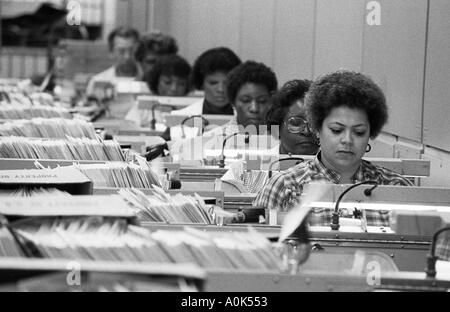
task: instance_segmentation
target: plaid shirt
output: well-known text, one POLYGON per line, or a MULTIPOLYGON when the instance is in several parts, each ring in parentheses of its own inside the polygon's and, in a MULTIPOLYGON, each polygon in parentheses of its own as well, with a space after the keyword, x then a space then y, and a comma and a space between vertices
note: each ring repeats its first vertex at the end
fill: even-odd
MULTIPOLYGON (((320 182, 340 184, 340 175, 336 172, 324 166, 321 160, 320 151, 313 160, 305 161, 294 167, 273 176, 265 186, 258 194, 253 203, 254 206, 287 211, 299 202, 299 197, 303 190, 303 186, 311 182, 320 182)), ((384 168, 374 165, 363 159, 361 165, 352 178, 352 183, 356 183, 367 180, 375 180, 381 185, 396 185, 413 186, 412 182, 398 174, 384 168)), ((311 225, 329 225, 331 221, 331 216, 334 209, 316 208, 311 211, 309 220, 311 225)), ((366 215, 367 225, 372 226, 389 226, 389 214, 384 211, 371 211, 365 210, 366 215)))
POLYGON ((441 233, 442 237, 441 238, 437 240, 436 247, 436 256, 437 254, 439 260, 448 261, 450 261, 450 238, 448 232, 446 233, 441 233))
MULTIPOLYGON (((332 214, 334 211, 334 209, 328 208, 312 208, 312 209, 309 215, 308 222, 310 225, 317 226, 329 226, 332 221, 332 214)), ((390 215, 389 211, 375 210, 370 210, 366 209, 364 213, 367 224, 365 225, 369 226, 390 227, 390 215)), ((339 209, 339 214, 341 218, 353 218, 353 214, 349 214, 346 209, 339 209)))

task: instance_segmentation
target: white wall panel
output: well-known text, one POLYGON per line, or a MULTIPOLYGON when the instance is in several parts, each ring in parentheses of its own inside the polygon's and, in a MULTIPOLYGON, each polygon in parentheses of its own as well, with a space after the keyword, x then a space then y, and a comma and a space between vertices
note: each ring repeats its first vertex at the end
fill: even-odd
POLYGON ((418 0, 399 1, 395 0, 381 0, 381 26, 365 26, 363 66, 363 71, 371 76, 380 86, 384 90, 389 108, 389 120, 384 130, 397 135, 414 141, 421 142, 422 116, 422 99, 424 64, 427 5, 427 1, 418 0))
POLYGON ((272 0, 248 0, 244 1, 241 1, 241 39, 240 37, 241 55, 244 61, 249 59, 265 63, 268 67, 273 67, 274 43, 274 22, 275 2, 272 0))
POLYGON ((342 68, 359 71, 361 70, 363 37, 363 26, 365 19, 365 4, 363 1, 345 0, 317 0, 317 15, 316 19, 314 73, 314 77, 342 68))
POLYGON ((294 79, 313 79, 313 52, 314 32, 315 0, 297 1, 299 0, 277 0, 275 9, 274 46, 274 66, 281 86, 286 81, 294 79))

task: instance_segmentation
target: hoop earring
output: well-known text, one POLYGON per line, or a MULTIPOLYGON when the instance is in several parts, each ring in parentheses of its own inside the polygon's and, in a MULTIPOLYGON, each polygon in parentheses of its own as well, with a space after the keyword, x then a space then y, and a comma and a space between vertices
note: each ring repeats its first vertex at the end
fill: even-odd
POLYGON ((370 144, 368 144, 366 149, 366 153, 370 152, 372 148, 370 144))

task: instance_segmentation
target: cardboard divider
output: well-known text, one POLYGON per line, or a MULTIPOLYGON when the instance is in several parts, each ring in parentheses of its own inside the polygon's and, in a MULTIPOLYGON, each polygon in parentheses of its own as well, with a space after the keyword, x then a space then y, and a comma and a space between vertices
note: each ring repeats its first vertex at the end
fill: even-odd
POLYGON ((17 197, 3 197, 0 203, 0 214, 7 216, 24 217, 66 217, 91 216, 128 218, 135 219, 135 214, 125 201, 119 195, 97 196, 57 196, 17 197))
POLYGON ((11 190, 23 187, 33 187, 56 188, 62 191, 65 191, 73 195, 87 195, 92 194, 93 186, 92 181, 79 171, 73 168, 60 167, 53 169, 41 169, 19 170, 0 170, 0 189, 6 189, 11 190))
MULTIPOLYGON (((190 120, 185 122, 185 126, 190 127, 194 126, 194 117, 187 115, 181 115, 169 114, 165 116, 165 124, 169 127, 178 126, 182 124, 182 122, 190 118, 190 120)), ((213 115, 206 114, 201 116, 208 121, 208 125, 212 125, 221 126, 229 122, 233 117, 232 115, 213 115)), ((200 117, 195 117, 198 118, 200 117)), ((201 126, 201 121, 200 124, 201 126)))
MULTIPOLYGON (((224 193, 220 191, 200 191, 178 190, 166 190, 165 192, 171 195, 180 193, 183 195, 192 195, 196 193, 204 199, 207 204, 213 204, 218 206, 222 208, 224 207, 224 193)), ((93 193, 95 195, 104 195, 117 194, 120 189, 118 188, 94 188, 93 193)), ((154 191, 151 189, 137 189, 147 195, 153 195, 154 191)))
POLYGON ((200 97, 181 97, 161 96, 157 96, 151 95, 149 96, 138 96, 137 99, 138 105, 138 109, 143 110, 151 110, 153 106, 157 105, 170 107, 176 109, 185 107, 198 101, 200 97))

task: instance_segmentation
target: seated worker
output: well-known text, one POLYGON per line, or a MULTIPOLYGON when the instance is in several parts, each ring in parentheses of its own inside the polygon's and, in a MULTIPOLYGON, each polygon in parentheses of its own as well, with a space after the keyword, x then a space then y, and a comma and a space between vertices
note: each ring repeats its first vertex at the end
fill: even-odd
POLYGON ((168 56, 163 56, 158 59, 150 71, 146 73, 144 79, 153 94, 163 96, 185 96, 190 91, 189 80, 189 76, 191 71, 191 67, 185 59, 177 55, 166 55, 168 56))
MULTIPOLYGON (((275 73, 268 67, 262 63, 258 63, 254 61, 247 61, 233 69, 227 76, 227 96, 235 111, 235 114, 230 121, 222 126, 204 132, 201 137, 201 145, 197 137, 190 140, 182 140, 172 141, 170 148, 172 155, 180 155, 184 149, 192 154, 183 154, 182 159, 204 159, 210 157, 220 156, 224 140, 227 137, 237 133, 264 134, 268 133, 267 129, 266 116, 267 112, 272 105, 272 95, 277 91, 278 83, 275 73), (197 143, 192 143, 195 139, 197 143)), ((252 151, 261 150, 268 151, 273 148, 275 139, 269 136, 272 140, 269 142, 264 141, 264 146, 248 146, 252 151)), ((238 147, 233 139, 226 142, 235 149, 238 147)))
POLYGON ((362 74, 348 71, 338 71, 319 78, 312 84, 306 97, 307 113, 313 131, 317 132, 320 142, 320 149, 314 160, 306 161, 273 177, 255 200, 255 204, 271 209, 288 210, 298 199, 293 198, 294 194, 301 194, 304 184, 313 181, 324 181, 337 184, 357 183, 366 180, 376 180, 379 184, 412 186, 410 181, 398 174, 370 163, 362 159, 365 153, 370 150, 369 138, 375 139, 386 122, 388 117, 386 102, 382 90, 369 78, 362 74))
POLYGON ((178 48, 176 40, 172 37, 164 34, 158 31, 154 31, 149 33, 142 35, 138 46, 136 50, 135 57, 137 61, 141 66, 144 76, 150 71, 156 62, 159 57, 169 55, 174 55, 178 53, 178 48))
MULTIPOLYGON (((144 80, 148 87, 154 95, 163 96, 185 96, 190 92, 189 78, 191 70, 191 67, 185 59, 175 54, 172 54, 159 57, 149 72, 144 75, 144 80)), ((126 115, 125 119, 133 121, 143 127, 148 127, 150 124, 153 117, 149 110, 139 110, 136 102, 135 104, 126 115)), ((166 129, 164 124, 158 124, 158 129, 161 130, 166 129)), ((163 137, 169 136, 169 131, 168 129, 163 137)))
MULTIPOLYGON (((191 67, 185 59, 175 54, 160 56, 154 64, 150 71, 146 73, 144 79, 152 93, 159 96, 185 96, 190 91, 189 78, 191 67)), ((154 117, 150 110, 139 110, 136 104, 128 113, 125 119, 133 121, 143 127, 149 127, 154 117)), ((155 146, 149 146, 148 150, 155 150, 150 154, 147 153, 147 159, 150 160, 164 155, 164 150, 168 150, 167 144, 158 144, 155 146)), ((169 128, 160 136, 165 140, 169 141, 169 128)), ((156 128, 166 129, 164 124, 154 124, 156 128)))
MULTIPOLYGON (((348 71, 339 71, 319 77, 311 86, 306 96, 307 115, 312 129, 317 133, 320 140, 320 149, 315 159, 303 162, 285 171, 275 174, 258 194, 253 203, 254 206, 286 211, 298 205, 305 184, 318 181, 337 184, 352 184, 367 180, 374 180, 383 185, 391 185, 412 186, 411 182, 400 175, 389 170, 382 168, 362 159, 365 153, 370 151, 369 138, 374 139, 380 132, 388 117, 388 112, 385 97, 382 91, 371 79, 360 73, 348 71)), ((312 211, 309 218, 327 220, 328 226, 331 221, 331 211, 312 211)), ((306 227, 302 223, 303 240, 306 235, 306 227)), ((378 217, 374 214, 374 221, 378 217)))
POLYGON ((226 135, 232 134, 252 126, 258 131, 262 128, 267 128, 266 115, 272 105, 272 96, 277 90, 278 83, 275 72, 264 64, 253 61, 246 61, 231 71, 227 77, 227 96, 236 112, 234 118, 228 123, 221 127, 211 130, 214 133, 222 132, 226 135))
POLYGON ((132 28, 120 27, 113 30, 108 37, 108 44, 111 56, 114 62, 114 64, 109 68, 91 78, 87 87, 86 92, 87 96, 95 96, 94 87, 96 81, 114 81, 115 78, 120 77, 125 77, 137 79, 141 79, 142 75, 142 72, 134 57, 139 41, 139 32, 132 28))
MULTIPOLYGON (((188 151, 192 154, 183 154, 183 159, 203 159, 213 155, 207 155, 205 150, 214 150, 214 154, 222 149, 223 141, 225 137, 238 133, 262 134, 267 131, 266 115, 272 104, 272 96, 277 90, 278 83, 275 73, 268 67, 262 63, 258 63, 254 61, 246 61, 232 70, 227 76, 227 97, 235 111, 235 114, 229 122, 222 126, 204 132, 201 138, 201 142, 193 143, 197 138, 190 140, 179 140, 171 142, 170 148, 172 155, 181 155, 182 150, 188 151), (264 132, 259 132, 262 128, 264 132)), ((272 149, 274 144, 268 144, 264 146, 251 146, 250 149, 262 149, 267 150, 272 149)))
MULTIPOLYGON (((196 90, 200 90, 204 92, 204 98, 182 109, 172 111, 171 114, 176 115, 184 115, 188 116, 208 114, 225 115, 234 115, 233 108, 227 97, 226 85, 227 75, 231 70, 241 63, 239 57, 231 50, 225 47, 219 47, 207 50, 198 57, 194 63, 190 78, 191 84, 196 90)), ((165 134, 163 137, 168 140, 178 139, 184 137, 183 133, 189 128, 182 129, 181 126, 170 127, 170 135, 165 134)), ((198 134, 198 129, 190 128, 188 134, 189 138, 198 134)), ((208 125, 203 124, 204 128, 208 125)))
POLYGON ((172 111, 173 114, 184 115, 218 114, 229 115, 233 115, 233 108, 227 96, 227 75, 230 71, 241 63, 239 57, 231 50, 225 47, 218 47, 206 51, 199 56, 194 63, 191 75, 191 83, 195 89, 204 91, 204 98, 193 104, 180 110, 172 111))
MULTIPOLYGON (((152 93, 159 96, 185 96, 190 92, 189 76, 191 71, 191 67, 185 59, 177 55, 166 55, 158 58, 158 59, 150 71, 146 73, 144 79, 152 93)), ((138 110, 137 105, 127 114, 126 119, 138 121, 143 128, 149 126, 153 117, 147 110, 143 112, 138 110)), ((170 140, 170 128, 166 128, 162 136, 166 141, 170 140)), ((162 130, 166 126, 158 124, 158 128, 162 126, 162 130)))
POLYGON ((269 110, 266 117, 268 126, 279 126, 279 131, 271 134, 279 136, 280 144, 277 148, 277 153, 281 154, 304 155, 315 155, 319 148, 317 136, 312 131, 307 121, 306 112, 306 108, 304 102, 305 95, 311 85, 311 81, 307 80, 292 80, 285 83, 281 89, 273 96, 273 105, 269 110))
POLYGON ((89 82, 86 91, 86 96, 88 105, 98 112, 96 118, 102 117, 103 113, 106 113, 107 118, 123 118, 133 104, 130 100, 126 101, 122 99, 115 100, 115 90, 118 82, 123 82, 127 83, 130 81, 142 79, 142 71, 139 65, 134 58, 139 39, 139 34, 135 29, 124 27, 119 27, 112 31, 108 37, 108 42, 110 54, 114 61, 114 64, 106 70, 92 77, 89 82))

